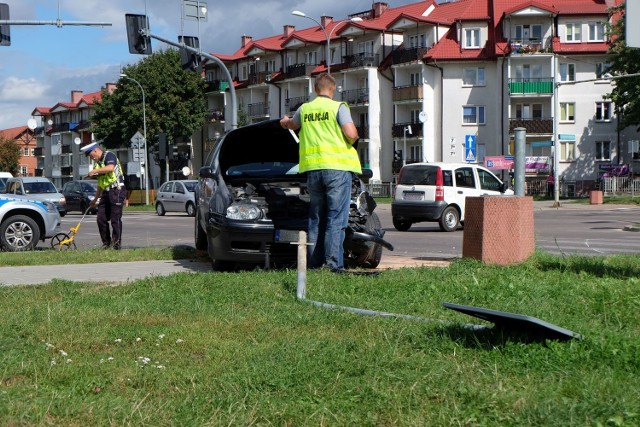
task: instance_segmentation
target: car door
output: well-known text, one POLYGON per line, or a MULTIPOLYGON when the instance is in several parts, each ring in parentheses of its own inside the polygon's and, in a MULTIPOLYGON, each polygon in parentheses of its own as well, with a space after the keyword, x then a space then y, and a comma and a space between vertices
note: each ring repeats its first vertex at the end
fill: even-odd
POLYGON ((501 195, 502 183, 494 174, 487 170, 479 167, 477 169, 478 180, 480 191, 480 196, 491 195, 501 195))
POLYGON ((477 183, 477 179, 474 172, 474 168, 469 166, 470 167, 459 167, 454 170, 455 193, 456 202, 460 207, 461 212, 460 221, 464 221, 465 213, 466 197, 474 197, 479 196, 480 192, 477 183))
POLYGON ((187 208, 185 208, 188 196, 188 192, 182 182, 176 181, 174 184, 174 193, 173 191, 174 198, 172 199, 173 205, 172 210, 176 211, 185 212, 187 208))
POLYGON ((65 184, 63 191, 65 198, 68 210, 73 210, 75 211, 80 210, 80 203, 82 195, 80 189, 79 184, 74 181, 65 184))
POLYGON ((161 202, 166 212, 172 210, 171 200, 173 192, 173 188, 174 184, 171 180, 162 185, 159 191, 157 199, 161 202))

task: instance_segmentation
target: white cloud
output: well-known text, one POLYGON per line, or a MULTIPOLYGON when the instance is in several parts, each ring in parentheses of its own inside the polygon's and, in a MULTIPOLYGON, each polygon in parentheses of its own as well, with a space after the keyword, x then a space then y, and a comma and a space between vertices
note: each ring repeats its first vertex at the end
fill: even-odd
POLYGON ((22 79, 18 77, 9 76, 0 83, 0 99, 6 102, 36 101, 42 98, 45 93, 49 90, 50 86, 39 81, 34 78, 30 78, 22 79))

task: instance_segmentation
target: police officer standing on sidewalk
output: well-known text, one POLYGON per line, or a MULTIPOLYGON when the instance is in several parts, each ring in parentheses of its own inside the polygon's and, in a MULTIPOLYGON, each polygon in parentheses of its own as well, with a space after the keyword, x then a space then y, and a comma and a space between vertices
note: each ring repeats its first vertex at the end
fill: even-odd
POLYGON ((98 207, 97 218, 97 223, 102 242, 102 249, 112 248, 118 250, 121 246, 122 224, 122 214, 127 192, 124 183, 124 177, 120 163, 114 152, 105 151, 94 142, 79 149, 95 162, 94 169, 89 172, 88 177, 98 177, 98 187, 95 198, 89 206, 93 208, 98 207), (108 224, 111 223, 111 231, 108 224))

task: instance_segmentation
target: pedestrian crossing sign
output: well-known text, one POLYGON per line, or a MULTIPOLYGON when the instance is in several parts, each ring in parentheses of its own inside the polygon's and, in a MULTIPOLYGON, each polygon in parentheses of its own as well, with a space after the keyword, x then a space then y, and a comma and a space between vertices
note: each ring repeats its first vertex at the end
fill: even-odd
POLYGON ((471 163, 476 163, 476 139, 475 135, 465 135, 465 158, 466 162, 471 163))

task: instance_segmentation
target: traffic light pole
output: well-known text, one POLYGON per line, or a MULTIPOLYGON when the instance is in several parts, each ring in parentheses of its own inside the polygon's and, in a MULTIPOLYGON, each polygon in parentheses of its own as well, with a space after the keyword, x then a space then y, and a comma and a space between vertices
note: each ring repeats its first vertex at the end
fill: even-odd
POLYGON ((141 29, 140 33, 143 37, 152 38, 173 46, 182 49, 213 61, 223 70, 229 83, 229 89, 231 100, 231 129, 237 129, 238 125, 237 99, 232 77, 229 71, 222 61, 218 58, 209 54, 203 52, 199 49, 193 48, 183 43, 178 43, 153 34, 145 29, 141 29))

